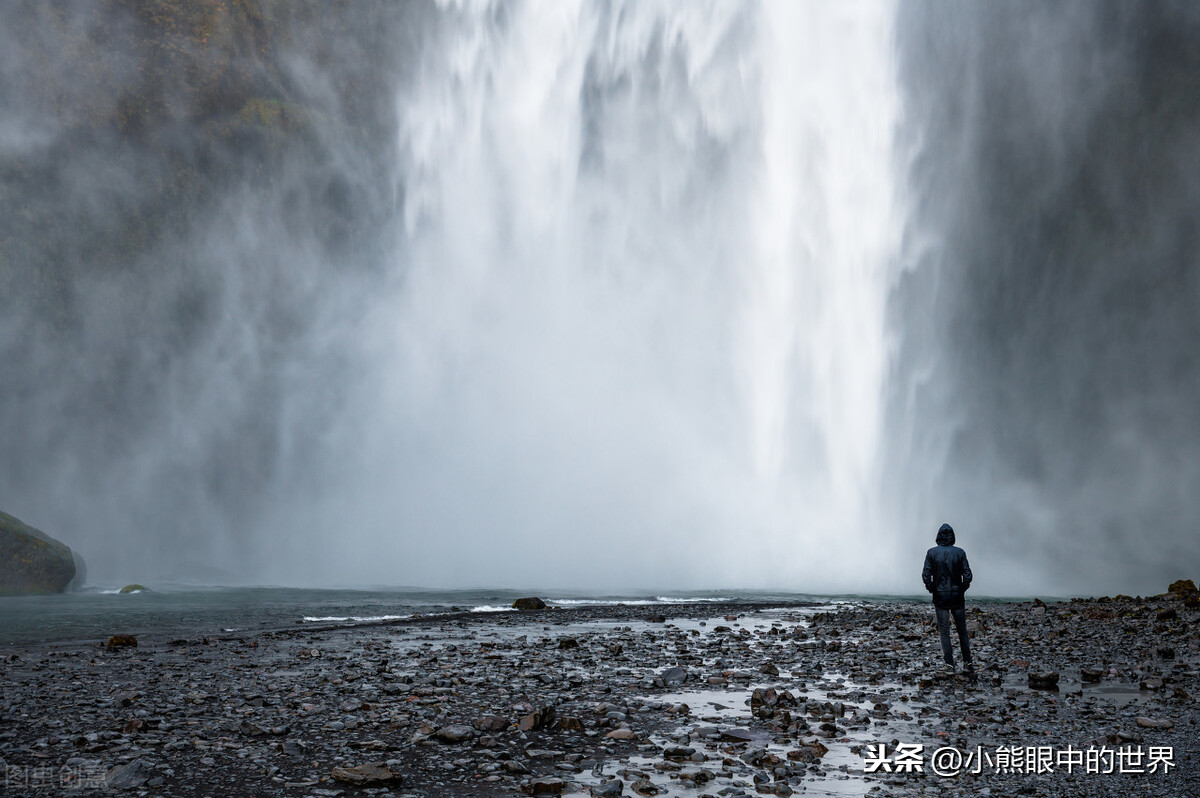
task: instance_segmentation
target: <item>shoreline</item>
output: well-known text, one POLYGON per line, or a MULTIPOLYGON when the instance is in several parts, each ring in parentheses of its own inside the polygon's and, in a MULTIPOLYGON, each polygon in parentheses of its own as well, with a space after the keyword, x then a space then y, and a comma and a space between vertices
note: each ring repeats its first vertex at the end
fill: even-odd
MULTIPOLYGON (((209 586, 192 589, 156 589, 125 596, 115 589, 90 589, 60 595, 0 597, 0 654, 46 646, 73 646, 101 642, 114 633, 128 633, 150 642, 166 642, 178 638, 258 634, 301 627, 326 631, 343 627, 362 627, 421 619, 512 612, 511 603, 519 596, 536 594, 476 589, 443 591, 440 602, 433 598, 437 591, 401 589, 304 589, 281 587, 235 587, 209 586)), ((680 606, 723 607, 863 603, 875 605, 890 603, 928 603, 928 595, 778 593, 730 590, 726 591, 678 591, 678 595, 657 596, 653 593, 589 597, 540 593, 552 609, 620 612, 622 607, 660 607, 664 612, 680 606)), ((1011 597, 971 596, 980 605, 1042 601, 1053 604, 1077 599, 1070 597, 1011 597)))
POLYGON ((929 604, 908 601, 829 603, 766 602, 579 606, 538 611, 452 614, 343 625, 309 625, 164 640, 141 639, 135 649, 52 642, 3 649, 5 689, 0 705, 0 756, 5 762, 5 794, 53 794, 125 789, 136 795, 756 795, 860 795, 979 794, 1170 796, 1200 793, 1197 755, 1200 636, 1192 628, 1200 613, 1177 600, 1159 598, 1051 602, 967 602, 973 649, 981 666, 975 679, 937 674, 940 652, 929 604), (890 757, 897 743, 960 748, 1128 746, 1172 748, 1173 760, 1167 773, 978 773, 947 777, 923 772, 863 772, 880 742, 890 757), (1059 673, 1059 691, 1029 689, 1026 675, 1039 670, 1059 673))

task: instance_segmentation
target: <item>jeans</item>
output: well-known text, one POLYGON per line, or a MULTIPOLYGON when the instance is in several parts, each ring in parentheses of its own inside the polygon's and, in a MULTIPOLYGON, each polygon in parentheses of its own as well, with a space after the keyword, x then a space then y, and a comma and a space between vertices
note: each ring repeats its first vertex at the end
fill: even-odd
POLYGON ((964 665, 969 667, 972 663, 966 625, 965 606, 952 609, 935 608, 938 628, 945 662, 950 665, 954 664, 953 650, 949 630, 949 617, 952 613, 961 648, 964 665))

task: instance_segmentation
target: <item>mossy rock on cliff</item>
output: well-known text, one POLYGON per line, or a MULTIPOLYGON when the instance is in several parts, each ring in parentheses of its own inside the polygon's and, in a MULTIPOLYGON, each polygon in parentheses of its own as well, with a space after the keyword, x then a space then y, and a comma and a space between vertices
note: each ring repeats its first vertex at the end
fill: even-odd
POLYGON ((1184 597, 1194 595, 1198 592, 1195 583, 1189 579, 1181 579, 1171 583, 1168 588, 1168 595, 1175 597, 1184 597))
POLYGON ((71 548, 12 516, 0 511, 0 595, 20 595, 61 593, 70 585, 77 572, 71 548))

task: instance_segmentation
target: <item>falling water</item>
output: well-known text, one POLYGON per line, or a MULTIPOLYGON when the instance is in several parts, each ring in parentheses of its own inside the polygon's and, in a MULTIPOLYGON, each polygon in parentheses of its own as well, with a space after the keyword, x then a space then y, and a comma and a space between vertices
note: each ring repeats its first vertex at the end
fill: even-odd
POLYGON ((893 75, 891 6, 883 3, 659 3, 457 4, 444 8, 439 42, 425 51, 416 83, 400 95, 398 194, 404 220, 395 260, 396 288, 369 322, 385 372, 367 404, 373 434, 355 483, 367 510, 353 518, 409 580, 646 585, 768 583, 826 590, 862 577, 839 570, 821 552, 827 535, 852 545, 883 542, 874 505, 887 350, 883 308, 898 229, 891 148, 898 109, 893 75))
POLYGON ((922 552, 942 520, 956 525, 984 593, 1152 592, 1195 574, 1200 382, 1197 248, 1200 10, 1196 4, 860 2, 463 2, 440 3, 188 4, 160 16, 128 2, 0 5, 0 364, 0 507, 80 550, 96 581, 540 587, 590 591, 747 588, 913 592, 922 552))

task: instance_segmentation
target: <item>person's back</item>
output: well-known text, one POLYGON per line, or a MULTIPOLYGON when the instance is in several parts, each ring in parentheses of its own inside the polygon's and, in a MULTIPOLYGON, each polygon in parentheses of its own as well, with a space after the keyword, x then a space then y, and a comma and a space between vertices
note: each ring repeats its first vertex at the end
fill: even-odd
POLYGON ((974 579, 964 550, 955 545, 955 532, 949 524, 942 524, 936 538, 937 545, 927 550, 922 576, 925 587, 932 594, 942 645, 944 658, 949 671, 954 669, 953 652, 949 635, 949 617, 953 615, 960 642, 965 670, 973 671, 973 664, 966 630, 964 594, 974 579))
POLYGON ((955 534, 949 524, 943 524, 939 530, 936 540, 937 544, 927 551, 922 577, 928 591, 932 593, 935 607, 947 609, 963 606, 965 592, 973 578, 964 550, 955 545, 955 534))

